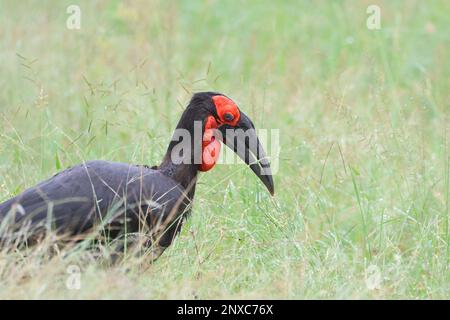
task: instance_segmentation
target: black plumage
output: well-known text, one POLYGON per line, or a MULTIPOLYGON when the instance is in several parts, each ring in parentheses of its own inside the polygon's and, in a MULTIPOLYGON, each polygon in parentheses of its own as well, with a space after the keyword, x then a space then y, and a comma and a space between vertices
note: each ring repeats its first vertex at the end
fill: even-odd
MULTIPOLYGON (((169 246, 180 229, 184 219, 189 214, 194 196, 199 166, 194 161, 195 154, 202 151, 195 147, 194 134, 190 143, 195 151, 190 154, 191 160, 176 164, 171 160, 171 151, 177 142, 173 139, 161 164, 154 167, 98 160, 86 162, 63 171, 10 199, 0 205, 0 222, 2 226, 2 236, 20 234, 23 229, 28 230, 25 240, 37 239, 50 229, 69 238, 82 239, 84 235, 94 231, 101 237, 108 239, 115 239, 125 234, 139 233, 147 236, 149 240, 147 244, 157 249, 157 256, 169 246), (5 232, 6 226, 9 232, 5 232)), ((217 117, 217 111, 211 97, 220 93, 207 92, 195 94, 182 116, 177 127, 193 132, 194 120, 204 121, 210 115, 217 117)), ((273 193, 273 183, 270 174, 268 178, 260 178, 273 193)), ((243 122, 246 116, 242 113, 243 122)))

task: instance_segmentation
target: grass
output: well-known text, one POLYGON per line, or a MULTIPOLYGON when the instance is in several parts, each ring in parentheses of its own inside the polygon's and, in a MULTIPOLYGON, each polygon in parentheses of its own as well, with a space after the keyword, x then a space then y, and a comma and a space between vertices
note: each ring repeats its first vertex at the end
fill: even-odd
POLYGON ((449 245, 450 47, 449 21, 450 2, 443 1, 375 1, 381 7, 381 30, 366 29, 366 8, 374 1, 289 1, 278 3, 271 1, 200 1, 196 2, 136 1, 37 1, 31 2, 1 1, 0 13, 0 200, 5 200, 62 169, 88 159, 102 159, 154 165, 160 161, 183 108, 193 91, 214 90, 230 95, 260 128, 280 128, 280 168, 275 176, 276 196, 272 199, 251 171, 242 166, 219 166, 200 178, 192 215, 172 247, 153 265, 137 265, 131 262, 107 268, 96 260, 85 260, 80 250, 49 258, 39 247, 26 254, 22 252, 0 252, 0 298, 289 298, 450 299, 449 245), (67 5, 78 3, 82 11, 81 30, 66 29, 67 5), (81 289, 67 289, 70 266, 80 267, 81 289))

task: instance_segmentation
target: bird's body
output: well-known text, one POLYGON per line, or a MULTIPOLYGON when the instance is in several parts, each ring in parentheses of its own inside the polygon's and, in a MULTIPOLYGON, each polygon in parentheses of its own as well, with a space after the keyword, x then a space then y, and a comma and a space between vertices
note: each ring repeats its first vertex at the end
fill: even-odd
MULTIPOLYGON (((204 164, 206 158, 216 159, 216 150, 218 142, 209 136, 205 141, 206 130, 217 128, 240 124, 245 127, 254 127, 250 120, 227 98, 219 103, 227 103, 224 109, 213 98, 224 96, 213 93, 199 93, 194 96, 181 118, 177 128, 193 133, 194 121, 201 121, 203 125, 203 147, 199 150, 202 163, 195 163, 196 152, 181 152, 183 162, 174 161, 172 152, 177 143, 172 139, 161 165, 152 167, 97 160, 86 162, 63 171, 10 199, 0 205, 0 239, 5 237, 5 225, 12 234, 24 235, 23 230, 27 230, 25 240, 38 238, 50 229, 68 237, 83 239, 89 232, 96 232, 99 236, 114 239, 127 234, 145 234, 148 239, 147 244, 157 248, 158 255, 170 245, 190 210, 194 195, 198 172, 209 170, 215 163, 204 164), (231 110, 226 112, 226 122, 219 110, 231 110), (213 155, 206 154, 212 150, 213 155)), ((261 170, 268 167, 268 162, 260 168, 250 161, 248 153, 238 153, 273 193, 273 182, 270 174, 266 177, 261 174, 261 170)), ((255 157, 259 160, 264 159, 258 155, 262 150, 258 142, 255 157)), ((189 146, 194 150, 195 138, 192 134, 189 146)))
MULTIPOLYGON (((156 226, 165 224, 167 217, 175 221, 183 214, 187 212, 190 201, 185 188, 158 170, 144 166, 104 161, 90 161, 65 170, 29 189, 0 205, 0 219, 2 220, 10 213, 14 218, 14 223, 18 226, 28 225, 34 231, 40 230, 44 231, 50 218, 52 224, 51 228, 59 233, 70 237, 89 232, 97 228, 112 238, 118 237, 121 232, 134 233, 145 230, 150 233, 156 226)), ((169 245, 177 228, 172 228, 172 232, 166 232, 159 240, 159 244, 165 248, 169 245)), ((177 227, 181 227, 181 218, 177 227)))

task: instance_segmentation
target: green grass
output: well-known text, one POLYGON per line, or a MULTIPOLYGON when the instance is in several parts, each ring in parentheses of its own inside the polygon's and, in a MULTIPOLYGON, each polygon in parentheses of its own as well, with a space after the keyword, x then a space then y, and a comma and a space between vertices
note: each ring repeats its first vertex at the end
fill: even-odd
POLYGON ((193 212, 179 237, 154 265, 124 264, 112 267, 79 258, 79 252, 65 259, 58 255, 50 259, 37 248, 31 256, 20 252, 0 253, 0 298, 388 298, 450 298, 449 246, 450 46, 450 3, 446 1, 376 1, 381 8, 381 30, 366 29, 366 8, 375 1, 288 1, 201 1, 197 2, 135 1, 36 1, 29 3, 5 0, 0 5, 0 200, 5 200, 62 169, 88 159, 102 159, 154 165, 160 161, 184 106, 194 91, 213 90, 229 94, 260 128, 280 128, 280 166, 275 178, 276 194, 273 200, 253 174, 243 166, 219 166, 200 177, 193 212), (66 29, 66 6, 78 3, 82 11, 81 31, 66 29), (81 267, 81 290, 66 289, 67 267, 73 263, 81 267))

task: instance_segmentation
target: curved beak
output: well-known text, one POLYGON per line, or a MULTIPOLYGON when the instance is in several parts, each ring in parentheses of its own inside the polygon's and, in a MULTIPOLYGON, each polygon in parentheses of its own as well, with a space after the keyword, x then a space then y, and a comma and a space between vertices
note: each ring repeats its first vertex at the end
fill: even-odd
POLYGON ((220 126, 219 129, 222 135, 222 141, 230 148, 246 163, 264 184, 267 188, 271 195, 274 195, 274 185, 269 161, 266 156, 265 152, 256 134, 255 128, 251 120, 242 112, 240 114, 240 119, 236 126, 224 125, 220 126))

